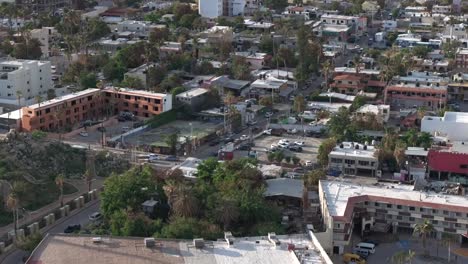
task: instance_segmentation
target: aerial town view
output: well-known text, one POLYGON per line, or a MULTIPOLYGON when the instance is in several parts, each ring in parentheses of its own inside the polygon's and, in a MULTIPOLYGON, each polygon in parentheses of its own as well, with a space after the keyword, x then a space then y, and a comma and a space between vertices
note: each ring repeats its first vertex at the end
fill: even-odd
POLYGON ((11 264, 449 264, 468 264, 468 0, 0 0, 0 263, 11 264))

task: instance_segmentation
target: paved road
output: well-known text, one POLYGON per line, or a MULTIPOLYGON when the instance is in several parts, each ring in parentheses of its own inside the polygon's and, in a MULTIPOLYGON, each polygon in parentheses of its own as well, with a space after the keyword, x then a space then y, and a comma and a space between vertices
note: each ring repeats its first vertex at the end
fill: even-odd
MULTIPOLYGON (((88 207, 84 208, 79 212, 77 214, 73 215, 65 220, 59 222, 45 233, 62 233, 65 228, 69 225, 80 224, 83 226, 87 225, 89 222, 88 218, 90 214, 99 210, 100 202, 98 201, 88 207)), ((16 250, 11 253, 8 257, 1 262, 7 264, 23 264, 23 257, 26 257, 28 255, 27 252, 20 250, 16 250)))

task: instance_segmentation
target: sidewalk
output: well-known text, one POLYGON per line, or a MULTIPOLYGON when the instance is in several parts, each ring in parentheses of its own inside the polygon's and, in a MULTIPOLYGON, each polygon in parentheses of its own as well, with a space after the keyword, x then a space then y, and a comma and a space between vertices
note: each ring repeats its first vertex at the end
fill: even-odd
MULTIPOLYGON (((26 224, 34 222, 39 220, 46 215, 51 213, 55 210, 60 207, 60 201, 58 200, 41 208, 35 211, 30 212, 28 211, 23 218, 18 221, 18 228, 26 224)), ((88 187, 86 183, 82 180, 67 179, 66 182, 74 186, 78 191, 72 194, 64 195, 64 204, 75 199, 80 196, 84 193, 88 191, 88 187)), ((0 228, 0 237, 2 237, 10 231, 14 229, 14 223, 9 224, 0 228)), ((104 182, 104 178, 96 178, 93 182, 92 189, 98 189, 102 187, 104 182)))

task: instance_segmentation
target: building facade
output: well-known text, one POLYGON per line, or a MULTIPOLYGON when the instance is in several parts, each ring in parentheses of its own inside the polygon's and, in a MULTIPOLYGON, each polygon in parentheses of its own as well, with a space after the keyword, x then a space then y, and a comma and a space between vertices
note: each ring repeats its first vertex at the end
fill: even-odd
POLYGON ((462 112, 445 112, 444 117, 432 116, 426 116, 422 118, 421 123, 421 132, 425 132, 429 133, 434 136, 443 137, 450 141, 468 141, 468 113, 462 112))
POLYGON ((6 103, 15 104, 24 104, 25 101, 32 101, 37 96, 41 96, 44 100, 47 96, 47 91, 52 88, 51 67, 51 63, 48 61, 24 60, 15 60, 13 61, 6 61, 0 62, 0 100, 6 103))
POLYGON ((428 86, 422 85, 417 83, 417 84, 390 85, 385 88, 384 101, 385 103, 390 105, 394 109, 400 109, 416 107, 425 107, 430 110, 436 110, 444 108, 446 106, 447 98, 447 87, 428 86))
POLYGON ((378 160, 375 156, 376 149, 372 146, 365 145, 354 142, 343 142, 334 148, 329 155, 329 164, 328 166, 330 173, 340 175, 350 175, 371 176, 373 177, 377 176, 378 160))
POLYGON ((168 94, 162 94, 136 90, 124 89, 115 89, 111 87, 102 90, 98 89, 89 89, 25 107, 21 108, 21 130, 29 132, 35 130, 52 131, 64 128, 73 128, 75 125, 87 120, 96 120, 107 115, 116 115, 122 112, 132 112, 136 117, 147 118, 168 111, 172 109, 172 95, 168 94))
POLYGON ((199 6, 199 13, 201 17, 213 19, 223 15, 223 0, 200 0, 198 4, 199 6))
POLYGON ((57 33, 57 32, 54 27, 43 27, 39 29, 34 29, 30 31, 31 37, 31 38, 35 38, 39 40, 41 44, 42 58, 47 58, 51 56, 52 54, 51 55, 50 45, 57 33))
POLYGON ((455 60, 455 64, 457 68, 466 69, 468 69, 468 48, 461 48, 457 50, 455 60))
POLYGON ((332 239, 329 245, 322 245, 326 248, 332 246, 334 254, 343 254, 346 246, 350 245, 353 228, 359 225, 363 232, 372 231, 397 233, 402 232, 412 234, 416 224, 428 221, 432 223, 436 231, 428 236, 441 239, 444 234, 453 235, 461 244, 468 244, 468 240, 464 235, 468 227, 468 197, 460 195, 452 195, 423 191, 414 191, 414 186, 410 185, 387 184, 381 183, 370 185, 359 184, 346 181, 319 181, 319 196, 323 218, 327 233, 332 239))
POLYGON ((196 111, 200 109, 205 102, 207 98, 208 90, 203 88, 196 88, 176 95, 176 101, 182 104, 189 106, 192 111, 196 111))

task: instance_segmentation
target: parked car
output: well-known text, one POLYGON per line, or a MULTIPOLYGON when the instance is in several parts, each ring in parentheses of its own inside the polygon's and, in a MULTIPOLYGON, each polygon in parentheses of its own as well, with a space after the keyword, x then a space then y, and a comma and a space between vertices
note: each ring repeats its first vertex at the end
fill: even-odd
POLYGON ((312 161, 305 161, 304 165, 306 166, 304 167, 312 167, 313 165, 312 161))
POLYGON ((269 118, 273 116, 273 113, 271 112, 266 112, 265 114, 265 118, 269 118))
POLYGON ((82 131, 78 134, 83 137, 88 137, 89 135, 87 132, 83 131, 82 131))
POLYGON ((148 157, 148 161, 152 162, 153 161, 159 160, 159 156, 155 154, 149 154, 148 157))
POLYGON ((267 135, 271 135, 272 131, 272 129, 267 129, 263 131, 262 134, 267 135))
POLYGON ((230 143, 235 141, 234 140, 232 137, 227 137, 223 140, 224 144, 230 143))
POLYGON ((270 148, 271 151, 274 151, 279 149, 278 145, 276 144, 272 144, 270 148))
POLYGON ((290 151, 298 152, 302 152, 303 148, 302 150, 302 147, 294 145, 288 147, 290 151))
POLYGON ((306 172, 304 169, 299 167, 300 168, 295 168, 294 167, 293 172, 303 174, 307 173, 306 172))
POLYGON ((178 158, 176 156, 172 155, 165 158, 167 159, 164 160, 169 161, 178 161, 178 158))
POLYGON ((95 222, 101 220, 103 216, 102 215, 100 212, 95 212, 89 216, 89 220, 93 222, 95 222))
POLYGON ((291 142, 287 139, 280 139, 278 143, 280 144, 285 143, 289 144, 291 142))
POLYGON ((278 142, 278 147, 281 148, 285 149, 289 147, 289 143, 284 142, 280 142, 279 144, 278 142))
POLYGON ((295 134, 299 131, 298 130, 294 128, 295 129, 289 129, 287 132, 290 134, 295 134))
POLYGON ((220 142, 220 140, 218 139, 216 139, 212 141, 209 143, 209 146, 215 146, 219 144, 220 142))
POLYGON ((122 132, 126 132, 130 131, 130 127, 129 126, 125 126, 123 127, 122 128, 122 132))
POLYGON ((75 225, 71 225, 67 226, 64 230, 64 233, 73 233, 73 232, 81 230, 81 225, 79 224, 75 225))
POLYGON ((297 146, 304 146, 305 144, 305 142, 303 141, 296 141, 293 143, 297 146))
POLYGON ((349 253, 345 253, 343 256, 343 262, 347 264, 353 263, 358 264, 366 264, 366 260, 359 256, 360 255, 349 253))
POLYGON ((238 150, 249 151, 251 150, 251 146, 248 144, 242 144, 241 146, 240 144, 237 148, 238 150))
POLYGON ((249 139, 249 136, 245 135, 242 135, 240 138, 240 140, 245 140, 249 139))

